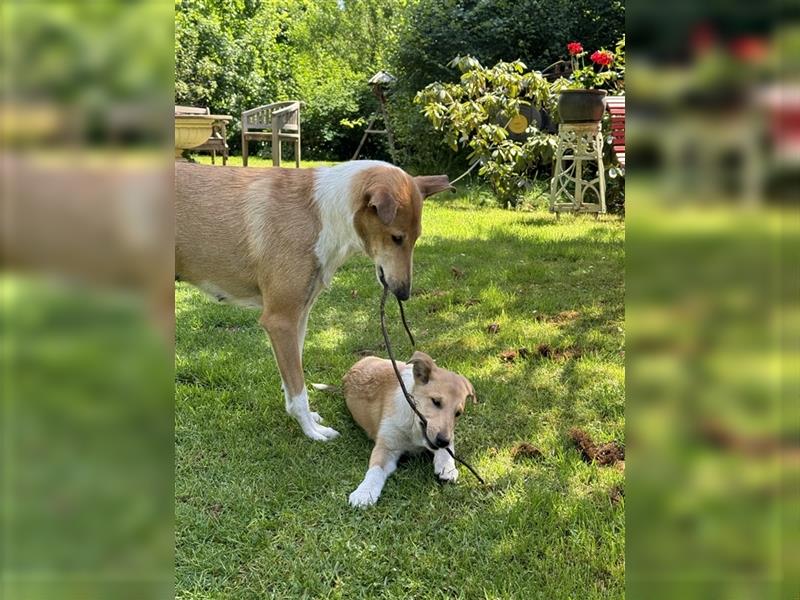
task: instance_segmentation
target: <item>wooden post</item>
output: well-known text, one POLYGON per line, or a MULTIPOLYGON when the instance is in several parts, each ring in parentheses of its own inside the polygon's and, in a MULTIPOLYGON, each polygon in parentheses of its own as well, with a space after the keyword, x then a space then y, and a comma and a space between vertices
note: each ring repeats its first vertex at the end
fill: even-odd
POLYGON ((280 134, 279 129, 273 124, 272 135, 272 162, 274 167, 281 167, 281 155, 280 134))
POLYGON ((242 139, 242 155, 243 167, 248 167, 248 148, 246 134, 246 127, 244 124, 244 118, 242 119, 243 123, 242 134, 241 133, 242 139))
POLYGON ((301 132, 300 113, 299 108, 296 115, 297 121, 297 138, 295 142, 295 158, 296 168, 300 168, 301 158, 301 132))
POLYGON ((367 126, 359 144, 351 160, 356 160, 364 144, 373 125, 376 118, 376 114, 373 114, 367 126))
POLYGON ((379 99, 380 99, 380 107, 382 114, 385 127, 385 131, 388 138, 389 149, 392 160, 395 164, 397 161, 395 151, 393 136, 385 106, 385 98, 383 93, 381 92, 379 99))

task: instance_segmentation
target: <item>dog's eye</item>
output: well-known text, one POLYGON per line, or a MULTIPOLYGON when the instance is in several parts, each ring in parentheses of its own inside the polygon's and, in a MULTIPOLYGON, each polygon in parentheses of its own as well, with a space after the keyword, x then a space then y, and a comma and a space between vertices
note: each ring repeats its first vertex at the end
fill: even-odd
POLYGON ((442 407, 442 403, 441 399, 435 398, 431 398, 432 402, 435 407, 440 408, 442 407))
POLYGON ((403 241, 403 236, 393 235, 391 237, 393 242, 398 246, 402 245, 403 241))
POLYGON ((459 411, 456 411, 455 415, 456 417, 460 417, 462 415, 462 411, 461 410, 457 410, 459 411))

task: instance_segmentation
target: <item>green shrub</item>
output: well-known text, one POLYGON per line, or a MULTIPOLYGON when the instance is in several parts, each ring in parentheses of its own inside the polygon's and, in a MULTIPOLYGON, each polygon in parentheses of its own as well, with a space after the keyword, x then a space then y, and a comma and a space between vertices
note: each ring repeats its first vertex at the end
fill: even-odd
POLYGON ((529 136, 523 141, 516 141, 511 138, 507 127, 510 120, 518 115, 522 105, 534 105, 538 110, 555 111, 555 97, 552 85, 538 72, 526 71, 526 66, 520 61, 498 63, 491 68, 483 67, 477 59, 468 56, 455 58, 451 63, 463 73, 458 83, 432 83, 417 94, 416 102, 422 106, 422 112, 437 130, 443 133, 445 142, 454 152, 463 147, 469 149, 468 160, 481 163, 478 173, 487 180, 503 205, 516 206, 535 177, 531 172, 539 166, 551 164, 557 136, 538 130, 532 122, 526 132, 529 136))
POLYGON ((455 154, 446 151, 440 136, 435 136, 431 125, 420 119, 412 101, 417 92, 433 82, 457 82, 460 75, 457 69, 447 66, 453 56, 471 55, 485 65, 520 60, 534 70, 542 70, 564 57, 566 41, 581 39, 588 48, 612 47, 625 32, 625 10, 623 1, 615 0, 421 0, 409 6, 408 15, 400 31, 390 70, 399 79, 392 105, 392 115, 405 166, 431 172, 454 166, 458 168, 466 164, 466 153, 455 154))

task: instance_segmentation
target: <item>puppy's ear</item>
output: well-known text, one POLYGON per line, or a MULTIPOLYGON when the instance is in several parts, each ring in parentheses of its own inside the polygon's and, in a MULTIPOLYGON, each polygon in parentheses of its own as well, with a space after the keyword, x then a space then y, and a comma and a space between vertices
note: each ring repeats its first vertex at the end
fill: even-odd
POLYGON ((367 196, 368 200, 367 202, 368 206, 375 209, 379 218, 384 225, 389 225, 395 218, 397 212, 398 204, 395 198, 386 188, 380 187, 368 192, 367 196))
POLYGON ((451 190, 455 191, 455 188, 449 183, 449 179, 447 175, 438 175, 434 176, 420 176, 414 177, 414 181, 423 197, 426 198, 432 195, 445 190, 451 190))
POLYGON ((463 382, 467 390, 467 399, 471 398, 473 404, 478 404, 478 398, 474 388, 470 381, 465 377, 461 375, 462 382, 463 382))
POLYGON ((417 350, 408 361, 408 364, 413 365, 413 371, 415 382, 422 384, 427 384, 430 379, 432 370, 435 366, 433 359, 428 355, 417 350))

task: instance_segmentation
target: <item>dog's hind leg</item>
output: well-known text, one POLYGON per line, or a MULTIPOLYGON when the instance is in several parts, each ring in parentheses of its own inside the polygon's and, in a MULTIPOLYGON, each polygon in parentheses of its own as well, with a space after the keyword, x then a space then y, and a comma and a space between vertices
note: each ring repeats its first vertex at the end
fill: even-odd
POLYGON ((307 392, 303 376, 300 331, 300 314, 270 312, 266 307, 260 321, 270 338, 281 375, 286 403, 286 411, 297 420, 306 436, 314 440, 325 441, 332 439, 338 435, 337 431, 319 424, 319 415, 310 411, 307 392))

